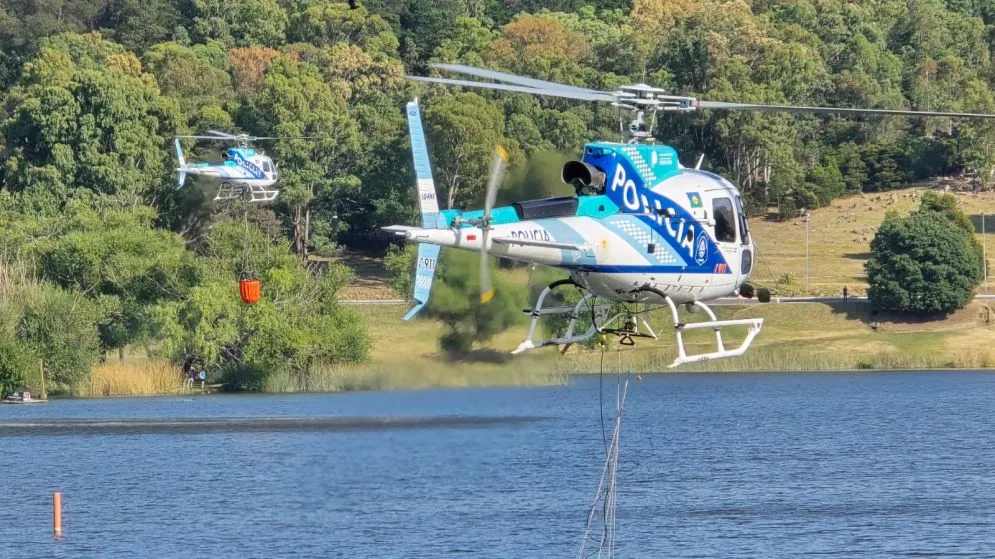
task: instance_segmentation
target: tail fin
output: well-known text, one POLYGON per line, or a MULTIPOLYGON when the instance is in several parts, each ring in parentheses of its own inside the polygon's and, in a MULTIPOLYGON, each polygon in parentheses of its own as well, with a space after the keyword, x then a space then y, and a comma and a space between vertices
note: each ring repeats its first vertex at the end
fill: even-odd
POLYGON ((178 171, 179 171, 178 183, 177 187, 179 188, 184 185, 186 177, 186 162, 182 150, 179 139, 175 137, 174 143, 179 165, 178 171))
MULTIPOLYGON (((436 228, 439 215, 438 203, 419 108, 417 101, 407 103, 407 112, 411 145, 417 182, 417 188, 423 228, 436 228)), ((408 320, 415 316, 428 302, 440 249, 438 245, 419 243, 413 295, 416 305, 403 318, 408 320)))

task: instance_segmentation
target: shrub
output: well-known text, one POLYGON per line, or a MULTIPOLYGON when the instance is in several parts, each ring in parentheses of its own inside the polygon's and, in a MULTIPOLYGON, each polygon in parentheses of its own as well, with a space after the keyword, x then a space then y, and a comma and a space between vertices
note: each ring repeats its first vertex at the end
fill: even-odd
POLYGON ((981 281, 984 262, 970 222, 956 207, 952 196, 933 196, 925 196, 919 209, 904 219, 893 213, 888 214, 871 243, 871 255, 865 266, 869 284, 868 295, 873 304, 880 309, 902 311, 920 314, 947 313, 963 307, 972 299, 974 290, 981 281))
POLYGON ((47 380, 53 384, 53 391, 61 390, 72 391, 75 384, 85 379, 99 356, 99 340, 97 325, 99 312, 91 300, 77 293, 46 286, 34 301, 27 303, 18 327, 18 336, 44 359, 47 380))
POLYGON ((27 371, 35 365, 35 357, 28 348, 12 339, 0 340, 0 399, 13 392, 19 391, 24 384, 27 371))

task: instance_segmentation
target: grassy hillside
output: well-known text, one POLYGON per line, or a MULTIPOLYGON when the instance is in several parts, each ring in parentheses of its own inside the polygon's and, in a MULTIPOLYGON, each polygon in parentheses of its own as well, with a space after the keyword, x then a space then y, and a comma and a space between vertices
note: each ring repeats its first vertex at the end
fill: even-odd
MULTIPOLYGON (((926 187, 912 187, 906 189, 878 194, 864 194, 836 200, 828 207, 814 210, 810 213, 809 232, 809 248, 810 286, 806 292, 806 222, 801 217, 783 222, 753 218, 751 226, 759 253, 766 261, 760 259, 755 269, 753 279, 785 295, 811 294, 816 295, 840 295, 845 284, 852 294, 864 294, 866 287, 863 265, 868 255, 870 242, 888 210, 907 213, 917 205, 919 196, 926 187)), ((995 250, 995 193, 956 194, 963 208, 972 218, 981 241, 981 214, 987 213, 986 243, 989 250, 995 250)))

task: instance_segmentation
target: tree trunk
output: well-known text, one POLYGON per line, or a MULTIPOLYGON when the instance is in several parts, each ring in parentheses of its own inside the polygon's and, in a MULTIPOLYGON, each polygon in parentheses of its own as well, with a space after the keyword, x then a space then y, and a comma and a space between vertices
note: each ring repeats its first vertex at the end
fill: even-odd
POLYGON ((299 204, 294 206, 294 211, 292 220, 293 230, 292 250, 297 254, 301 254, 302 241, 301 218, 301 212, 302 208, 299 204))
POLYGON ((309 195, 308 202, 305 208, 304 225, 303 241, 301 253, 302 257, 306 258, 308 252, 310 232, 310 202, 315 198, 315 186, 313 182, 309 185, 309 195))

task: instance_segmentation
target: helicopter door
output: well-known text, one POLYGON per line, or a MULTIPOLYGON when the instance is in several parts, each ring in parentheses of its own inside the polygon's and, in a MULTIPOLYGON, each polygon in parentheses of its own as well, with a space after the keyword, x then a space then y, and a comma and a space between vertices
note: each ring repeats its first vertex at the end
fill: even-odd
POLYGON ((717 244, 734 275, 728 278, 734 282, 741 272, 739 268, 741 247, 738 243, 737 228, 738 222, 737 213, 732 199, 728 197, 714 197, 712 201, 712 215, 714 223, 714 233, 717 244))
POLYGON ((263 171, 267 178, 276 180, 276 178, 273 165, 271 163, 267 158, 262 161, 262 167, 263 171))

